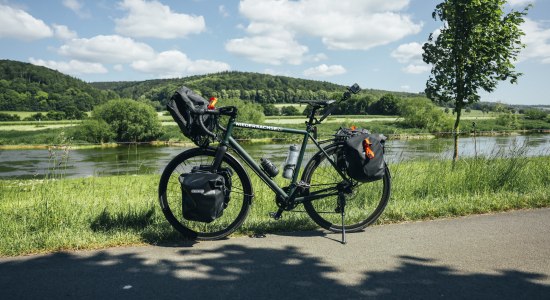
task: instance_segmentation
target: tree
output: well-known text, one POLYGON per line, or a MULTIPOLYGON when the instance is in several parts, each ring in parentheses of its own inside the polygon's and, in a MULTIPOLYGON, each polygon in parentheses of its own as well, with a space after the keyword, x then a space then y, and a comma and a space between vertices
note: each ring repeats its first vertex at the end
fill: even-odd
POLYGON ((431 99, 440 103, 455 102, 456 119, 454 125, 454 161, 458 160, 458 138, 461 113, 465 105, 480 101, 479 90, 491 92, 496 88, 498 81, 508 81, 515 84, 521 73, 516 72, 513 63, 524 46, 519 39, 524 34, 520 27, 529 7, 520 12, 512 10, 505 15, 504 10, 505 0, 446 0, 436 6, 432 17, 443 22, 443 26, 439 35, 435 36, 431 34, 423 47, 424 52, 423 57, 424 62, 432 65, 431 75, 426 84, 426 95, 431 99))
POLYGON ((375 114, 388 115, 397 115, 399 112, 399 104, 401 100, 399 98, 392 94, 384 94, 378 101, 373 104, 373 109, 372 107, 371 112, 375 114))
POLYGON ((278 108, 273 104, 263 104, 262 107, 263 107, 264 115, 267 116, 276 116, 280 114, 280 112, 278 108))
POLYGON ((105 121, 110 126, 111 130, 114 134, 114 137, 117 142, 132 142, 151 141, 158 137, 161 133, 161 125, 155 110, 149 105, 128 99, 112 100, 102 105, 96 107, 92 112, 93 119, 105 121))

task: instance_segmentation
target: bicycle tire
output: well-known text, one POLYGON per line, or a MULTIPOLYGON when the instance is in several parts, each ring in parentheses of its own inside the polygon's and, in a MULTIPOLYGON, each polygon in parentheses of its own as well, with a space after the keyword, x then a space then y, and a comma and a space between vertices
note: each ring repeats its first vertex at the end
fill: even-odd
POLYGON ((181 233, 184 237, 196 240, 214 240, 223 238, 229 235, 242 225, 247 216, 252 199, 252 185, 249 177, 241 163, 228 153, 224 156, 221 167, 229 168, 233 169, 231 194, 229 203, 222 216, 210 223, 195 222, 184 219, 182 215, 182 195, 181 186, 178 180, 179 175, 190 172, 193 166, 212 164, 215 157, 216 150, 212 148, 193 148, 181 153, 171 160, 165 168, 161 176, 159 184, 159 200, 162 211, 165 217, 175 230, 181 233))
MULTIPOLYGON (((376 221, 380 216, 384 210, 390 198, 391 178, 388 167, 382 179, 377 181, 365 183, 353 181, 352 192, 351 196, 346 196, 345 217, 346 222, 344 224, 346 232, 356 232, 362 230, 376 221)), ((334 187, 343 180, 337 171, 330 163, 321 150, 310 159, 305 168, 302 176, 302 180, 310 185, 308 192, 313 192, 316 190, 334 187)), ((321 227, 333 232, 342 232, 341 214, 337 212, 338 202, 338 196, 331 196, 321 199, 304 202, 304 208, 312 220, 321 227)), ((341 150, 342 144, 338 143, 334 143, 324 148, 324 151, 336 162, 336 153, 341 150)))

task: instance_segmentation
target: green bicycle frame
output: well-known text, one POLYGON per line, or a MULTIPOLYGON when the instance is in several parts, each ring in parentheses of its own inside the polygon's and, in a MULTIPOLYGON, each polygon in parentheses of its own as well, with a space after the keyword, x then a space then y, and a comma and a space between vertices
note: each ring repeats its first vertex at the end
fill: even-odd
POLYGON ((315 127, 311 125, 311 121, 306 123, 307 127, 306 130, 269 126, 236 122, 234 118, 230 118, 225 133, 220 141, 220 146, 228 146, 233 149, 258 176, 280 197, 286 200, 292 199, 297 203, 318 199, 331 195, 337 195, 337 192, 329 194, 325 193, 321 194, 310 195, 302 197, 293 197, 297 188, 297 182, 299 173, 303 160, 309 138, 315 144, 318 149, 324 153, 328 160, 335 168, 345 181, 347 177, 337 168, 335 163, 323 149, 318 141, 313 137, 311 133, 315 127), (289 188, 288 194, 270 177, 262 171, 260 167, 256 162, 240 145, 231 135, 235 127, 240 128, 278 132, 293 134, 303 136, 302 142, 295 170, 289 188))

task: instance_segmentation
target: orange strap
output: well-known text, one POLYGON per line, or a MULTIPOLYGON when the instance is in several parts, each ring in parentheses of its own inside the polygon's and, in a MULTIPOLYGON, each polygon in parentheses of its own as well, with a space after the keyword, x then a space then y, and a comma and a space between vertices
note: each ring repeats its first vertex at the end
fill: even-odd
POLYGON ((370 158, 368 159, 372 159, 376 156, 375 155, 371 148, 372 144, 369 140, 368 138, 364 139, 363 144, 363 145, 366 157, 370 158))

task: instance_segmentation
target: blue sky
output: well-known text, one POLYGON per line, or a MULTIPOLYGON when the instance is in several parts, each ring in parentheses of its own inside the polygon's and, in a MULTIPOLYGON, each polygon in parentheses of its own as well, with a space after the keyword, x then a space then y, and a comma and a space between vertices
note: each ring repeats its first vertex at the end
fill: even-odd
MULTIPOLYGON (((120 0, 116 1, 52 0, 0 0, 0 58, 16 60, 46 66, 88 81, 121 81, 179 77, 229 70, 257 72, 334 82, 347 85, 357 82, 364 88, 414 92, 423 92, 430 68, 421 61, 421 44, 442 25, 430 18, 433 9, 441 0, 193 0, 120 0)), ((528 3, 534 4, 523 27, 527 46, 516 65, 517 69, 525 74, 516 86, 502 82, 493 94, 482 94, 482 101, 499 101, 518 104, 550 104, 550 0, 510 0, 507 9, 521 9, 528 3)))

